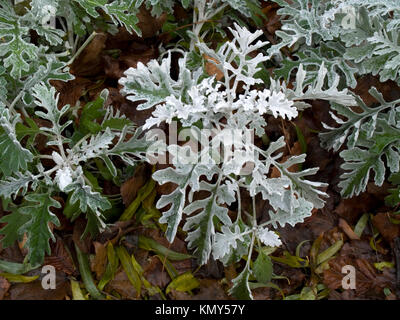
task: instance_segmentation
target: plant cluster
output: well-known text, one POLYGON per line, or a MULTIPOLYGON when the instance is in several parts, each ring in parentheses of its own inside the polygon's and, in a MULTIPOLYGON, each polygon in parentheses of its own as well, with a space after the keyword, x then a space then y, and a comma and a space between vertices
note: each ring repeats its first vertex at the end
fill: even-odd
MULTIPOLYGON (((213 258, 227 265, 246 260, 244 267, 233 283, 230 293, 240 299, 252 299, 251 289, 268 284, 273 276, 268 250, 282 244, 274 228, 302 223, 314 210, 324 206, 326 184, 312 179, 318 168, 292 168, 305 163, 306 154, 283 158, 284 136, 261 146, 248 140, 249 134, 263 138, 268 116, 290 120, 294 119, 315 100, 325 100, 331 104, 331 117, 339 124, 320 133, 321 145, 328 149, 340 150, 345 172, 339 185, 345 198, 364 192, 373 170, 373 180, 379 187, 388 178, 395 185, 399 185, 400 141, 400 100, 388 101, 373 87, 369 92, 376 100, 376 105, 368 106, 348 89, 356 87, 358 77, 367 74, 378 75, 382 82, 389 80, 399 83, 399 7, 397 1, 360 0, 273 0, 281 6, 282 28, 275 32, 279 40, 274 46, 260 39, 264 32, 253 29, 261 20, 260 2, 253 0, 115 0, 33 0, 16 5, 4 0, 0 5, 0 58, 0 188, 4 209, 11 212, 0 220, 6 226, 1 229, 3 246, 9 246, 26 235, 28 252, 25 263, 35 266, 41 264, 46 253, 50 254, 49 238, 54 240, 52 226, 60 223, 54 211, 61 208, 66 216, 73 220, 83 213, 88 219, 85 233, 94 235, 106 227, 105 213, 113 207, 111 198, 103 194, 98 180, 120 181, 123 173, 116 162, 131 166, 138 162, 151 162, 155 144, 144 132, 176 122, 180 130, 189 129, 191 139, 208 142, 199 151, 190 144, 157 145, 157 154, 171 154, 173 162, 166 168, 155 171, 151 177, 159 184, 174 183, 176 188, 158 199, 156 207, 163 210, 160 222, 166 224, 166 238, 172 242, 181 226, 186 235, 186 241, 201 265, 213 258), (177 4, 194 15, 191 26, 174 47, 167 47, 160 59, 128 69, 120 80, 121 94, 138 105, 137 110, 153 109, 152 114, 141 128, 135 128, 134 124, 112 107, 105 107, 108 91, 102 91, 98 98, 82 106, 58 105, 59 95, 51 84, 52 80, 68 81, 74 78, 67 68, 99 29, 113 34, 119 25, 140 36, 137 13, 145 8, 155 17, 172 12, 177 4), (256 212, 256 196, 268 202, 270 210, 264 213, 256 212), (217 47, 210 41, 213 29, 225 40, 217 47), (247 212, 241 204, 244 195, 252 199, 252 212, 247 212), (205 64, 213 64, 220 74, 207 74, 205 64), (175 55, 179 55, 177 76, 172 71, 175 55), (266 71, 266 65, 280 65, 270 75, 266 71), (291 55, 283 56, 282 48, 290 48, 291 55), (48 25, 55 16, 54 27, 48 25)), ((400 202, 400 190, 397 186, 386 201, 395 206, 400 202)))

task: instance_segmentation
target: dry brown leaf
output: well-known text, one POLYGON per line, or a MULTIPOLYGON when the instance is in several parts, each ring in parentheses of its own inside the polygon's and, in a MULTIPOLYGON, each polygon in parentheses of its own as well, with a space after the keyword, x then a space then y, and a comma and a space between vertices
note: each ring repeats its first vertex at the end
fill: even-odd
POLYGON ((75 273, 76 269, 70 254, 65 247, 64 243, 60 237, 57 237, 56 244, 51 243, 52 252, 51 256, 46 256, 45 259, 44 264, 53 266, 58 270, 62 271, 66 274, 71 275, 75 273))
POLYGON ((83 77, 91 77, 96 76, 102 73, 104 68, 101 54, 105 47, 107 35, 103 33, 97 33, 95 37, 92 40, 82 52, 75 60, 70 67, 70 71, 72 75, 83 77))
POLYGON ((52 80, 51 83, 57 90, 60 94, 58 105, 59 108, 67 104, 74 106, 88 88, 94 84, 88 79, 80 77, 76 77, 76 79, 67 82, 59 81, 52 80))
POLYGON ((125 272, 126 271, 121 270, 120 271, 116 273, 115 277, 107 284, 105 290, 108 292, 112 292, 110 291, 114 290, 120 294, 123 299, 126 299, 137 300, 137 292, 128 278, 125 272))
POLYGON ((223 79, 224 77, 224 75, 222 71, 218 68, 216 64, 207 60, 211 60, 217 63, 219 63, 216 59, 204 54, 204 57, 207 61, 205 65, 205 69, 208 75, 211 76, 215 76, 217 81, 219 81, 223 79))
POLYGON ((384 298, 383 288, 393 288, 395 281, 395 276, 393 270, 385 268, 383 272, 377 271, 372 264, 377 258, 376 254, 370 247, 368 242, 359 240, 354 240, 350 243, 346 243, 342 248, 338 256, 335 258, 329 261, 329 269, 323 271, 323 283, 329 288, 333 290, 342 288, 342 279, 346 274, 342 274, 342 268, 346 265, 350 265, 354 267, 356 271, 356 290, 344 290, 347 291, 354 291, 353 294, 340 297, 343 299, 348 299, 378 298, 384 298))
POLYGON ((95 241, 93 243, 95 250, 95 256, 93 260, 91 262, 91 270, 96 273, 96 278, 99 279, 101 278, 105 271, 107 263, 107 250, 106 245, 95 241))
POLYGON ((137 196, 138 190, 147 182, 151 175, 151 171, 147 165, 143 164, 138 166, 135 171, 133 177, 124 182, 121 187, 120 190, 123 202, 127 208, 131 203, 137 196))
POLYGON ((392 223, 389 218, 395 218, 395 216, 392 217, 390 213, 386 213, 380 213, 374 216, 372 220, 373 225, 377 228, 379 232, 388 244, 393 244, 394 239, 400 236, 400 225, 392 223))
MULTIPOLYGON (((56 272, 56 289, 48 290, 44 290, 41 282, 41 278, 29 283, 19 283, 13 284, 9 290, 9 298, 12 300, 61 300, 65 299, 65 296, 70 295, 70 283, 66 275, 62 272, 56 272)), ((36 273, 43 277, 39 269, 36 273)))
POLYGON ((4 278, 0 276, 0 300, 3 300, 4 297, 8 291, 10 287, 10 283, 4 278))

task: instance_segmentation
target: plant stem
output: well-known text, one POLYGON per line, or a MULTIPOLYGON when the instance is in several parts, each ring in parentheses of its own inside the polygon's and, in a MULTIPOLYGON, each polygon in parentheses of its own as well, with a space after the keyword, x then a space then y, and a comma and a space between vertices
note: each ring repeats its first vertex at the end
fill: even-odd
POLYGON ((86 47, 94 38, 94 37, 98 34, 94 31, 86 40, 83 44, 76 52, 73 56, 67 63, 67 65, 70 65, 82 52, 86 47))
POLYGON ((24 90, 21 90, 17 96, 16 96, 12 102, 9 107, 9 112, 12 113, 14 112, 14 108, 17 103, 21 98, 25 92, 24 90))

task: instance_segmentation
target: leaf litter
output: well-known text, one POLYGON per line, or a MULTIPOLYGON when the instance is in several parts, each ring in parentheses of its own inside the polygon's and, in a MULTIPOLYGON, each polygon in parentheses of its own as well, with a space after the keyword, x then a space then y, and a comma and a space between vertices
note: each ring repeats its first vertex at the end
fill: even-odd
MULTIPOLYGON (((227 292, 240 269, 233 266, 225 267, 213 260, 199 269, 186 247, 182 230, 178 230, 178 236, 171 245, 164 237, 165 226, 158 224, 159 213, 154 204, 155 198, 170 192, 168 185, 158 186, 150 179, 151 167, 139 166, 128 173, 120 188, 121 199, 125 209, 121 217, 103 234, 91 238, 82 238, 86 222, 78 217, 71 226, 63 222, 55 244, 51 246, 51 253, 45 257, 45 264, 54 265, 57 270, 57 290, 49 292, 41 289, 39 269, 21 270, 23 254, 18 246, 0 249, 1 268, 0 279, 0 299, 106 299, 206 299, 211 300, 230 299, 227 292), (25 274, 11 276, 7 269, 25 274)), ((352 199, 342 199, 336 186, 341 163, 339 156, 320 148, 317 132, 322 129, 321 122, 330 124, 323 101, 313 101, 311 109, 305 111, 300 119, 279 123, 269 122, 268 137, 283 133, 290 144, 283 156, 287 157, 300 154, 306 147, 307 159, 304 165, 308 167, 320 166, 320 171, 313 177, 317 181, 328 182, 330 186, 327 191, 330 196, 325 207, 317 210, 300 225, 277 229, 284 246, 272 253, 270 258, 260 252, 255 263, 262 268, 254 274, 258 282, 272 284, 254 289, 254 299, 279 299, 283 296, 290 299, 391 299, 387 292, 396 293, 395 251, 400 232, 397 216, 386 207, 382 198, 372 189, 352 199), (356 266, 357 289, 345 291, 341 289, 343 276, 342 269, 346 265, 356 266)), ((136 67, 139 62, 146 63, 159 55, 157 34, 167 17, 163 15, 156 20, 146 11, 141 11, 139 18, 144 40, 129 34, 122 27, 114 36, 98 34, 70 67, 76 79, 68 82, 52 81, 60 95, 59 105, 67 104, 84 106, 88 98, 96 97, 105 87, 111 91, 107 104, 111 104, 140 126, 149 115, 147 111, 137 112, 135 104, 122 97, 115 79, 119 79, 127 68, 136 67)), ((374 103, 366 88, 376 85, 390 101, 400 97, 400 88, 391 82, 380 83, 374 76, 360 78, 354 91, 369 104, 374 103)), ((263 11, 268 17, 265 27, 268 39, 272 42, 274 32, 281 27, 276 12, 277 4, 264 6, 263 11)), ((205 67, 208 73, 221 77, 214 64, 208 62, 205 67)), ((263 208, 266 204, 259 200, 256 205, 263 208)), ((0 206, 0 218, 5 214, 0 206)))

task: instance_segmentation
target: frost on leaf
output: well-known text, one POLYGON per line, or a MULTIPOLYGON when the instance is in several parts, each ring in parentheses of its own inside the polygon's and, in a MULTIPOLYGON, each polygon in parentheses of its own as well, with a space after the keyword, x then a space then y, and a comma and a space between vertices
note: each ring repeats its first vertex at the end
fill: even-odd
POLYGON ((278 236, 275 232, 271 231, 266 228, 258 228, 257 232, 257 236, 261 242, 267 246, 274 247, 280 246, 282 243, 278 236))
POLYGON ((233 285, 231 289, 230 288, 229 293, 237 299, 244 300, 249 300, 253 299, 249 284, 249 278, 251 274, 251 270, 247 265, 244 270, 234 279, 232 281, 233 285))
POLYGON ((105 226, 103 219, 102 212, 111 208, 110 202, 98 192, 93 191, 92 188, 84 183, 83 179, 78 179, 77 182, 68 185, 65 190, 67 192, 72 192, 70 200, 71 204, 79 203, 79 209, 96 220, 99 227, 99 231, 104 230, 105 226))
POLYGON ((27 232, 28 238, 26 245, 28 249, 28 258, 31 264, 35 265, 43 263, 45 253, 50 254, 51 252, 49 243, 49 239, 56 240, 50 228, 50 223, 51 223, 59 227, 60 223, 56 215, 52 213, 50 208, 60 208, 61 204, 55 200, 48 194, 28 194, 25 198, 29 203, 18 210, 23 214, 29 217, 29 221, 22 225, 19 231, 27 232))
POLYGON ((311 100, 320 99, 347 106, 356 106, 356 101, 353 95, 346 89, 339 91, 338 88, 340 77, 336 74, 332 84, 330 84, 329 88, 325 90, 323 89, 325 82, 327 71, 323 62, 319 70, 316 80, 313 84, 305 85, 304 81, 306 77, 306 72, 301 63, 296 76, 296 90, 288 89, 284 86, 283 87, 277 82, 273 82, 273 87, 276 89, 280 89, 284 91, 287 98, 295 101, 295 105, 301 109, 310 105, 298 100, 311 100))
MULTIPOLYGON (((325 194, 321 189, 325 184, 304 179, 316 173, 317 167, 292 173, 288 168, 305 161, 305 156, 295 156, 281 162, 282 153, 278 151, 286 145, 284 138, 271 142, 267 150, 257 148, 247 134, 252 129, 260 138, 264 133, 265 121, 264 116, 269 113, 275 117, 291 119, 297 117, 300 100, 321 98, 329 100, 354 101, 346 91, 338 91, 335 82, 331 89, 323 90, 325 72, 322 66, 317 83, 305 90, 303 69, 298 72, 298 89, 291 90, 282 85, 272 85, 270 89, 259 90, 254 86, 262 81, 255 77, 262 63, 270 58, 257 51, 267 43, 255 40, 263 33, 259 31, 253 33, 236 24, 231 30, 234 39, 225 43, 216 52, 202 43, 198 43, 199 49, 210 58, 225 75, 220 81, 213 77, 198 78, 197 71, 191 72, 186 65, 186 57, 179 59, 179 77, 175 80, 170 78, 169 72, 171 63, 170 55, 159 64, 155 61, 127 71, 126 76, 120 82, 123 86, 122 92, 133 101, 145 101, 138 109, 143 109, 156 106, 151 116, 142 128, 147 129, 178 119, 183 126, 189 128, 192 136, 197 137, 198 141, 209 141, 197 153, 188 146, 169 145, 168 150, 173 157, 173 166, 155 172, 152 178, 161 184, 172 182, 178 186, 169 194, 161 196, 156 205, 158 209, 167 208, 160 219, 160 223, 167 223, 166 237, 172 243, 184 213, 187 217, 182 229, 188 232, 186 240, 201 264, 205 264, 211 255, 225 263, 237 262, 249 251, 252 231, 240 219, 233 224, 225 207, 239 201, 240 188, 246 189, 252 198, 261 193, 263 199, 268 200, 273 209, 270 224, 296 224, 311 214, 312 209, 323 207, 325 194), (235 150, 232 154, 216 150, 213 146, 222 146, 229 149, 233 144, 235 150), (270 178, 270 171, 273 166, 280 172, 280 178, 270 178), (245 175, 241 172, 247 163, 253 163, 253 169, 245 175), (241 93, 237 94, 238 84, 244 84, 241 93), (194 196, 201 193, 201 197, 194 201, 194 196), (152 88, 146 93, 142 94, 144 88, 152 88), (182 84, 188 85, 182 92, 182 84), (207 130, 215 134, 206 135, 207 130)), ((280 242, 273 232, 265 231, 259 235, 268 245, 279 246, 280 242)))
POLYGON ((20 78, 23 72, 29 71, 29 62, 38 58, 38 47, 28 42, 26 38, 29 32, 29 28, 21 25, 20 20, 14 11, 13 7, 9 1, 3 1, 0 5, 0 36, 3 40, 0 44, 0 57, 3 57, 3 63, 6 68, 11 67, 10 75, 18 79, 20 78))
POLYGON ((37 188, 37 178, 29 172, 24 173, 17 172, 14 176, 10 176, 3 180, 0 180, 0 195, 7 199, 13 198, 15 199, 18 193, 22 190, 21 194, 24 195, 27 193, 29 186, 33 192, 37 188))
POLYGON ((232 227, 224 226, 221 227, 221 233, 216 233, 214 237, 213 254, 214 259, 221 259, 230 253, 232 249, 237 249, 237 241, 243 241, 243 237, 241 235, 241 231, 239 225, 233 225, 232 227))
POLYGON ((0 152, 3 156, 1 157, 0 162, 0 169, 4 175, 8 176, 21 170, 26 170, 28 164, 33 160, 33 156, 31 152, 27 149, 22 146, 20 142, 17 138, 15 127, 16 123, 21 120, 19 114, 14 116, 10 116, 10 111, 0 104, 0 152), (9 155, 7 157, 3 155, 9 155))
POLYGON ((378 130, 374 131, 373 140, 375 143, 371 146, 369 139, 366 139, 365 134, 361 134, 357 145, 353 149, 343 150, 340 154, 345 162, 341 167, 347 171, 341 176, 342 180, 338 185, 342 190, 342 195, 346 197, 351 197, 365 191, 368 183, 371 171, 374 171, 374 181, 377 186, 381 186, 384 182, 386 170, 385 164, 383 160, 384 155, 387 160, 387 164, 391 172, 395 173, 399 171, 398 161, 400 158, 399 144, 400 140, 400 128, 396 128, 389 125, 385 120, 379 119, 377 123, 378 130))
POLYGON ((204 199, 194 201, 184 208, 184 214, 190 215, 186 220, 183 230, 188 231, 187 239, 188 243, 188 248, 194 249, 194 254, 197 256, 200 263, 204 264, 208 261, 212 248, 212 242, 215 232, 214 220, 217 219, 225 225, 230 225, 231 221, 228 215, 228 210, 217 203, 216 186, 206 183, 201 182, 202 190, 208 191, 212 194, 204 199))
POLYGON ((118 81, 123 87, 121 93, 126 96, 128 100, 145 102, 138 106, 137 110, 142 110, 150 108, 165 101, 168 96, 176 96, 174 97, 185 99, 187 90, 195 83, 200 75, 199 72, 193 74, 193 79, 191 72, 186 69, 187 54, 179 60, 180 73, 177 81, 171 78, 171 54, 169 53, 167 58, 164 58, 160 65, 156 60, 152 60, 146 65, 139 62, 136 68, 130 68, 125 72, 125 76, 118 81))
POLYGON ((381 105, 377 107, 369 107, 363 102, 361 98, 357 97, 357 104, 361 112, 336 104, 332 104, 332 108, 337 114, 346 118, 347 119, 339 118, 335 113, 330 112, 331 117, 340 125, 335 128, 323 124, 325 129, 330 130, 320 134, 321 143, 323 147, 337 151, 347 140, 347 146, 352 149, 357 143, 361 131, 361 127, 364 126, 368 128, 367 132, 367 138, 372 138, 376 127, 378 117, 382 117, 380 114, 389 111, 394 111, 397 101, 391 102, 389 103, 385 101, 380 93, 374 87, 369 90, 369 94, 375 98, 381 105))
POLYGON ((64 191, 66 187, 70 185, 73 181, 71 168, 67 166, 57 170, 55 179, 57 183, 60 190, 63 191, 64 191))

